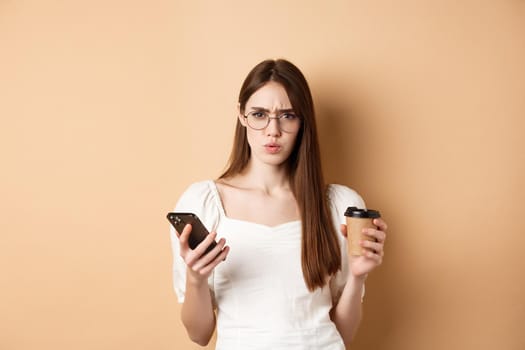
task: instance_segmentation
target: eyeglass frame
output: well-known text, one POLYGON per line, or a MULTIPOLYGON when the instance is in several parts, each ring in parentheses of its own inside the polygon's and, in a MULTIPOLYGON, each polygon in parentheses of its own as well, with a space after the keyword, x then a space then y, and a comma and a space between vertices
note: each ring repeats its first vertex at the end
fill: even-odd
MULTIPOLYGON (((242 114, 242 115, 246 120, 247 125, 252 129, 257 131, 266 129, 269 125, 271 120, 274 119, 278 120, 279 129, 284 132, 290 133, 295 131, 287 131, 282 128, 281 124, 281 120, 285 114, 293 114, 298 120, 299 124, 302 123, 302 118, 293 112, 293 110, 289 110, 279 111, 281 112, 278 116, 272 117, 268 116, 271 114, 275 114, 276 113, 271 113, 266 110, 258 109, 256 109, 251 111, 247 114, 242 114), (248 120, 249 115, 253 113, 264 113, 268 114, 267 121, 266 125, 264 127, 260 128, 255 128, 251 126, 248 120)), ((300 126, 300 124, 298 129, 299 131, 300 126)))

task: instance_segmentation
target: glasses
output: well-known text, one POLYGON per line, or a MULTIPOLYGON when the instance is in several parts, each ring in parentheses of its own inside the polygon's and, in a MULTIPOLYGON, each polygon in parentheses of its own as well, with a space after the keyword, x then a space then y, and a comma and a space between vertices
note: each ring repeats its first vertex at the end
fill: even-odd
POLYGON ((248 126, 255 130, 262 130, 266 128, 269 124, 271 119, 275 119, 279 121, 279 125, 280 129, 284 132, 294 132, 298 130, 301 124, 301 119, 297 115, 292 112, 285 112, 275 117, 270 117, 270 113, 265 111, 257 111, 252 111, 243 116, 247 119, 248 126))

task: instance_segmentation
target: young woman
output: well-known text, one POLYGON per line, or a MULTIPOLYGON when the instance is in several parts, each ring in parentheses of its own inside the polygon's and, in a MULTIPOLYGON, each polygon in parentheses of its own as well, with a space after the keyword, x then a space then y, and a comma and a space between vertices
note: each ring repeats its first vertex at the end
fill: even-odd
POLYGON ((342 185, 324 185, 312 97, 306 80, 298 68, 286 60, 266 60, 255 66, 245 79, 239 95, 237 124, 233 148, 227 169, 218 179, 194 183, 181 196, 174 210, 195 213, 212 233, 193 251, 187 243, 192 228, 189 224, 181 232, 171 231, 174 260, 174 287, 182 306, 182 320, 190 339, 201 345, 207 345, 217 327, 217 349, 325 349, 344 349, 351 341, 360 322, 364 282, 368 273, 382 263, 386 224, 381 218, 373 220, 377 228, 363 231, 375 241, 364 240, 361 244, 365 249, 364 256, 348 258, 346 251, 346 229, 344 212, 348 206, 364 207, 364 202, 356 192, 342 185), (219 244, 207 254, 203 254, 214 239, 219 244))

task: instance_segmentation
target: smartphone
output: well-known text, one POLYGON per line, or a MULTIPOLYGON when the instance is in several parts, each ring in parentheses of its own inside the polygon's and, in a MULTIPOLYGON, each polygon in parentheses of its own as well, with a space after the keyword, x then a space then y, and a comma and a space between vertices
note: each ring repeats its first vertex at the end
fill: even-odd
MULTIPOLYGON (((172 212, 167 213, 167 218, 180 235, 187 224, 191 224, 192 228, 188 242, 191 249, 195 249, 198 245, 200 243, 205 239, 209 232, 198 217, 194 213, 172 212)), ((208 253, 210 251, 217 245, 217 241, 213 241, 206 250, 204 254, 208 253)))

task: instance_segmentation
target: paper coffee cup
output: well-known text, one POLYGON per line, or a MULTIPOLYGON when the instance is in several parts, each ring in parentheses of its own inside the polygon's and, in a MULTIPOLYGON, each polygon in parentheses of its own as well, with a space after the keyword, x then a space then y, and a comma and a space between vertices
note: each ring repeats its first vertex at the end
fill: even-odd
POLYGON ((348 254, 354 256, 359 256, 363 255, 363 249, 360 245, 361 240, 375 241, 373 238, 363 234, 362 231, 365 228, 377 228, 373 223, 373 219, 381 217, 379 211, 368 209, 360 209, 356 207, 348 207, 345 213, 347 225, 347 234, 348 254))

